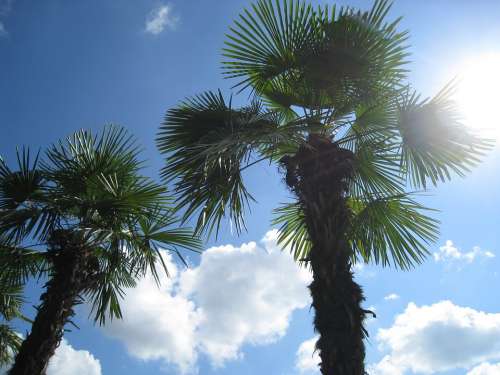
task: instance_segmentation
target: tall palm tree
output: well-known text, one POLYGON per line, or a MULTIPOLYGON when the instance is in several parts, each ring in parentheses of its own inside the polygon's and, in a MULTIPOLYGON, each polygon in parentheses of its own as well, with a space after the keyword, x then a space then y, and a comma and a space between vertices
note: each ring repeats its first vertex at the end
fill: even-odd
POLYGON ((44 160, 30 160, 29 150, 18 152, 18 168, 12 171, 4 161, 0 162, 0 235, 3 264, 10 279, 22 282, 30 275, 38 273, 45 276, 47 280, 30 332, 20 347, 9 375, 37 375, 45 373, 49 360, 62 338, 65 325, 71 322, 75 306, 85 301, 92 303, 95 320, 105 324, 106 317, 122 318, 119 302, 125 288, 135 286, 136 280, 149 271, 158 279, 157 264, 163 264, 160 247, 173 251, 180 256, 178 247, 198 250, 199 243, 188 229, 169 228, 175 223, 164 187, 139 173, 144 163, 138 159, 139 150, 133 138, 120 128, 108 127, 97 137, 86 131, 81 131, 47 150, 44 160))
POLYGON ((364 338, 368 335, 362 323, 368 311, 360 305, 364 299, 361 287, 353 280, 353 263, 363 261, 407 269, 423 261, 428 252, 425 247, 437 238, 438 222, 429 216, 429 210, 417 201, 413 193, 451 178, 452 174, 462 175, 478 162, 478 158, 489 144, 462 125, 452 98, 454 84, 447 85, 432 99, 421 100, 406 81, 407 31, 398 31, 399 18, 392 22, 385 21, 391 5, 387 0, 377 0, 369 11, 323 6, 316 8, 300 0, 260 0, 243 11, 230 29, 224 51, 223 71, 228 78, 237 79, 235 87, 251 93, 252 103, 237 109, 218 92, 207 92, 184 101, 168 111, 157 138, 158 149, 167 156, 163 176, 166 181, 173 181, 185 219, 196 216, 198 233, 217 232, 224 217, 228 217, 238 231, 244 229, 244 214, 252 197, 245 187, 241 171, 263 160, 275 162, 282 172, 287 186, 293 192, 294 200, 277 208, 275 223, 281 225, 280 242, 290 247, 296 259, 308 265, 314 274, 310 289, 315 314, 314 325, 320 336, 316 346, 321 359, 321 373, 331 375, 364 375, 364 338))

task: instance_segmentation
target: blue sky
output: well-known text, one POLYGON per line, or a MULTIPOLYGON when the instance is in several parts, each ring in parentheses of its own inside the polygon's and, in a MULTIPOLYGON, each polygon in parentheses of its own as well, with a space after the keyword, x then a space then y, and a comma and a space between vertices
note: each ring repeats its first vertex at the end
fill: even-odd
MULTIPOLYGON (((16 144, 40 149, 80 128, 98 130, 108 123, 121 124, 135 134, 145 149, 143 155, 148 161, 146 173, 155 177, 163 162, 155 148, 154 138, 166 110, 185 97, 219 87, 229 94, 231 83, 221 77, 220 64, 224 35, 233 20, 249 0, 91 1, 84 2, 0 0, 0 154, 12 163, 16 144)), ((124 304, 128 319, 103 329, 87 321, 88 308, 80 307, 76 320, 81 329, 68 332, 48 375, 80 374, 175 374, 182 373, 291 375, 316 372, 307 370, 310 357, 308 342, 313 336, 306 285, 308 276, 293 266, 288 256, 277 251, 270 222, 272 208, 289 197, 275 168, 264 166, 247 170, 248 187, 258 201, 247 218, 248 232, 238 237, 226 229, 217 240, 209 239, 205 248, 212 248, 201 257, 190 256, 190 270, 171 264, 177 274, 157 291, 145 280, 138 291, 131 291, 124 304)), ((440 240, 428 249, 434 254, 416 271, 400 272, 368 265, 358 270, 357 277, 367 296, 366 306, 375 307, 378 318, 370 321, 367 363, 372 364, 373 375, 393 375, 429 373, 483 375, 500 374, 500 304, 496 287, 499 283, 500 155, 497 146, 466 179, 457 178, 423 198, 427 204, 441 211, 435 215, 442 221, 440 240)), ((500 52, 500 2, 455 0, 423 1, 396 0, 390 16, 405 16, 401 24, 411 32, 412 57, 410 81, 425 95, 431 95, 460 72, 466 61, 500 52)), ((31 285, 27 312, 33 314, 39 290, 31 285)), ((367 7, 372 3, 360 0, 336 3, 367 7)))

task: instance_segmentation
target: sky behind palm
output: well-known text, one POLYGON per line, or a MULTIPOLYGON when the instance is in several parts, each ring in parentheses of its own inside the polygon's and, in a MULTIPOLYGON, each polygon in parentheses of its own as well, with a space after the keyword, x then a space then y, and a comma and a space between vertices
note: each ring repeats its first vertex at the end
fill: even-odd
MULTIPOLYGON (((28 1, 0 0, 0 154, 13 164, 16 145, 27 145, 37 150, 81 128, 99 130, 107 122, 123 125, 136 135, 144 150, 148 174, 156 177, 163 161, 155 148, 154 140, 165 111, 185 97, 218 87, 230 95, 232 82, 222 79, 220 63, 225 31, 240 11, 251 3, 247 0, 97 1, 65 2, 61 0, 28 1)), ((125 321, 113 323, 103 329, 87 321, 88 307, 80 306, 76 321, 80 329, 68 332, 49 370, 49 375, 80 374, 175 374, 179 373, 292 375, 309 372, 312 331, 310 303, 306 286, 310 275, 294 266, 290 258, 278 250, 270 222, 274 206, 290 198, 275 167, 263 165, 246 170, 247 187, 257 200, 247 218, 248 231, 237 237, 227 224, 218 239, 208 239, 204 256, 189 256, 191 267, 187 270, 168 257, 174 275, 157 290, 148 278, 128 294, 124 303, 125 321)), ((357 277, 367 296, 366 307, 374 308, 378 317, 369 321, 368 363, 373 365, 372 375, 396 375, 422 373, 485 375, 500 374, 500 305, 497 288, 499 282, 500 154, 498 147, 487 155, 483 164, 467 176, 432 190, 432 194, 421 198, 425 203, 441 211, 435 214, 442 222, 440 240, 428 249, 432 254, 423 266, 409 273, 372 266, 357 267, 357 277)), ((425 1, 398 0, 389 17, 404 16, 402 27, 410 29, 412 58, 410 82, 428 97, 460 72, 468 59, 500 52, 500 2, 492 0, 447 0, 425 1)), ((39 291, 35 284, 29 287, 27 312, 33 314, 39 291)), ((366 8, 372 4, 368 1, 336 2, 366 8)), ((246 102, 246 95, 235 96, 235 103, 246 102)))

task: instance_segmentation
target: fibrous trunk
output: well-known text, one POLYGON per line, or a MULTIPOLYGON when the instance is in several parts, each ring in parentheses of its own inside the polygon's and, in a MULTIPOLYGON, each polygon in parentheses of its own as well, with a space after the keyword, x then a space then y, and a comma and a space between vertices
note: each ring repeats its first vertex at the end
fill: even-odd
POLYGON ((364 299, 360 286, 354 282, 351 270, 351 252, 346 236, 349 225, 349 211, 346 198, 349 180, 352 174, 353 154, 331 142, 329 138, 313 134, 293 157, 282 160, 287 170, 286 183, 295 192, 304 213, 308 232, 312 245, 308 259, 313 273, 313 280, 309 287, 315 312, 314 326, 319 335, 316 345, 321 361, 320 368, 323 375, 363 375, 365 351, 363 340, 366 334, 363 324, 366 311, 362 309, 361 304, 364 299))
POLYGON ((49 253, 52 267, 51 277, 45 286, 46 290, 40 297, 41 302, 37 309, 37 313, 30 333, 22 344, 8 375, 44 375, 50 359, 53 355, 63 336, 65 324, 69 322, 74 313, 73 309, 80 301, 80 295, 86 289, 93 278, 91 260, 88 252, 72 239, 70 234, 60 230, 52 236, 49 253))

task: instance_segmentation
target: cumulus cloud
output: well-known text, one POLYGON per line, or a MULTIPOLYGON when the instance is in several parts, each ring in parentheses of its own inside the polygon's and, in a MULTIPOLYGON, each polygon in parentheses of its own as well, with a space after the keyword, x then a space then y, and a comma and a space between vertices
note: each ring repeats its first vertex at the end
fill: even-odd
POLYGON ((57 349, 54 356, 51 359, 47 371, 47 375, 72 375, 76 374, 83 375, 101 375, 101 366, 99 361, 89 352, 85 350, 76 350, 63 339, 60 345, 57 349))
POLYGON ((352 268, 354 272, 355 276, 355 277, 363 279, 370 279, 376 277, 376 273, 374 269, 370 266, 368 266, 362 262, 358 262, 354 264, 352 268))
POLYGON ((146 20, 145 29, 146 32, 155 35, 159 34, 164 31, 165 28, 174 29, 178 23, 179 19, 177 16, 173 15, 172 8, 172 4, 166 4, 158 7, 152 11, 151 11, 146 20))
POLYGON ((171 272, 171 278, 162 277, 160 290, 156 286, 151 275, 140 281, 137 288, 129 290, 123 304, 124 319, 112 323, 104 328, 107 334, 123 341, 131 355, 145 360, 160 359, 166 363, 175 364, 181 372, 195 371, 198 355, 203 352, 216 367, 222 365, 227 361, 242 357, 241 347, 245 344, 262 345, 274 342, 285 334, 293 311, 307 306, 311 301, 306 286, 310 281, 310 273, 296 265, 288 252, 281 252, 276 243, 277 231, 269 231, 262 241, 262 247, 252 242, 237 247, 228 245, 210 248, 202 254, 199 266, 184 270, 178 270, 169 255, 165 255, 165 260, 171 272))
POLYGON ((403 375, 405 368, 398 363, 396 363, 390 355, 385 355, 381 361, 375 364, 369 365, 367 370, 370 375, 403 375))
POLYGON ((318 336, 312 338, 301 343, 296 353, 296 357, 295 366, 297 370, 301 373, 318 373, 319 375, 318 365, 320 361, 319 355, 317 351, 315 351, 315 346, 318 336))
POLYGON ((164 255, 164 259, 170 273, 170 279, 164 273, 160 273, 160 284, 159 288, 151 274, 142 279, 135 288, 127 290, 126 298, 121 304, 124 315, 123 320, 115 320, 106 325, 105 332, 110 336, 121 340, 131 355, 142 360, 154 360, 161 359, 167 362, 176 364, 182 372, 186 372, 194 366, 196 359, 195 345, 196 347, 195 330, 200 322, 201 315, 192 301, 177 293, 175 283, 178 276, 178 271, 169 255, 164 255))
POLYGON ((7 35, 7 31, 6 31, 5 27, 1 21, 0 24, 0 37, 7 35))
MULTIPOLYGON (((375 315, 371 314, 367 314, 364 321, 365 324, 368 325, 374 324, 377 320, 375 315)), ((372 312, 372 313, 376 314, 377 310, 377 307, 373 305, 369 305, 371 306, 368 306, 367 310, 372 312)))
MULTIPOLYGON (((100 361, 94 357, 91 353, 85 350, 75 350, 64 338, 51 359, 50 359, 47 371, 47 375, 72 375, 76 374, 81 375, 102 375, 100 361)), ((0 374, 4 375, 7 374, 8 368, 4 368, 0 370, 0 374)))
POLYGON ((413 303, 409 304, 404 312, 396 317, 393 326, 387 329, 379 329, 377 339, 382 350, 389 350, 389 354, 384 357, 380 362, 371 366, 370 373, 374 375, 401 375, 410 370, 415 373, 429 374, 459 368, 467 369, 481 362, 500 359, 500 313, 487 313, 475 310, 471 308, 458 306, 449 301, 442 301, 432 305, 419 307, 413 303))
POLYGON ((384 300, 388 301, 395 300, 399 299, 400 298, 399 295, 395 294, 396 293, 392 293, 384 297, 384 300))
POLYGON ((480 247, 476 246, 469 252, 464 252, 460 251, 451 240, 447 240, 444 246, 440 247, 438 252, 435 252, 433 255, 436 262, 452 261, 459 262, 471 263, 477 259, 484 259, 493 258, 496 256, 491 251, 483 250, 480 247))
POLYGON ((491 364, 488 362, 484 362, 470 370, 467 374, 468 375, 496 375, 500 374, 500 363, 495 364, 491 364))

